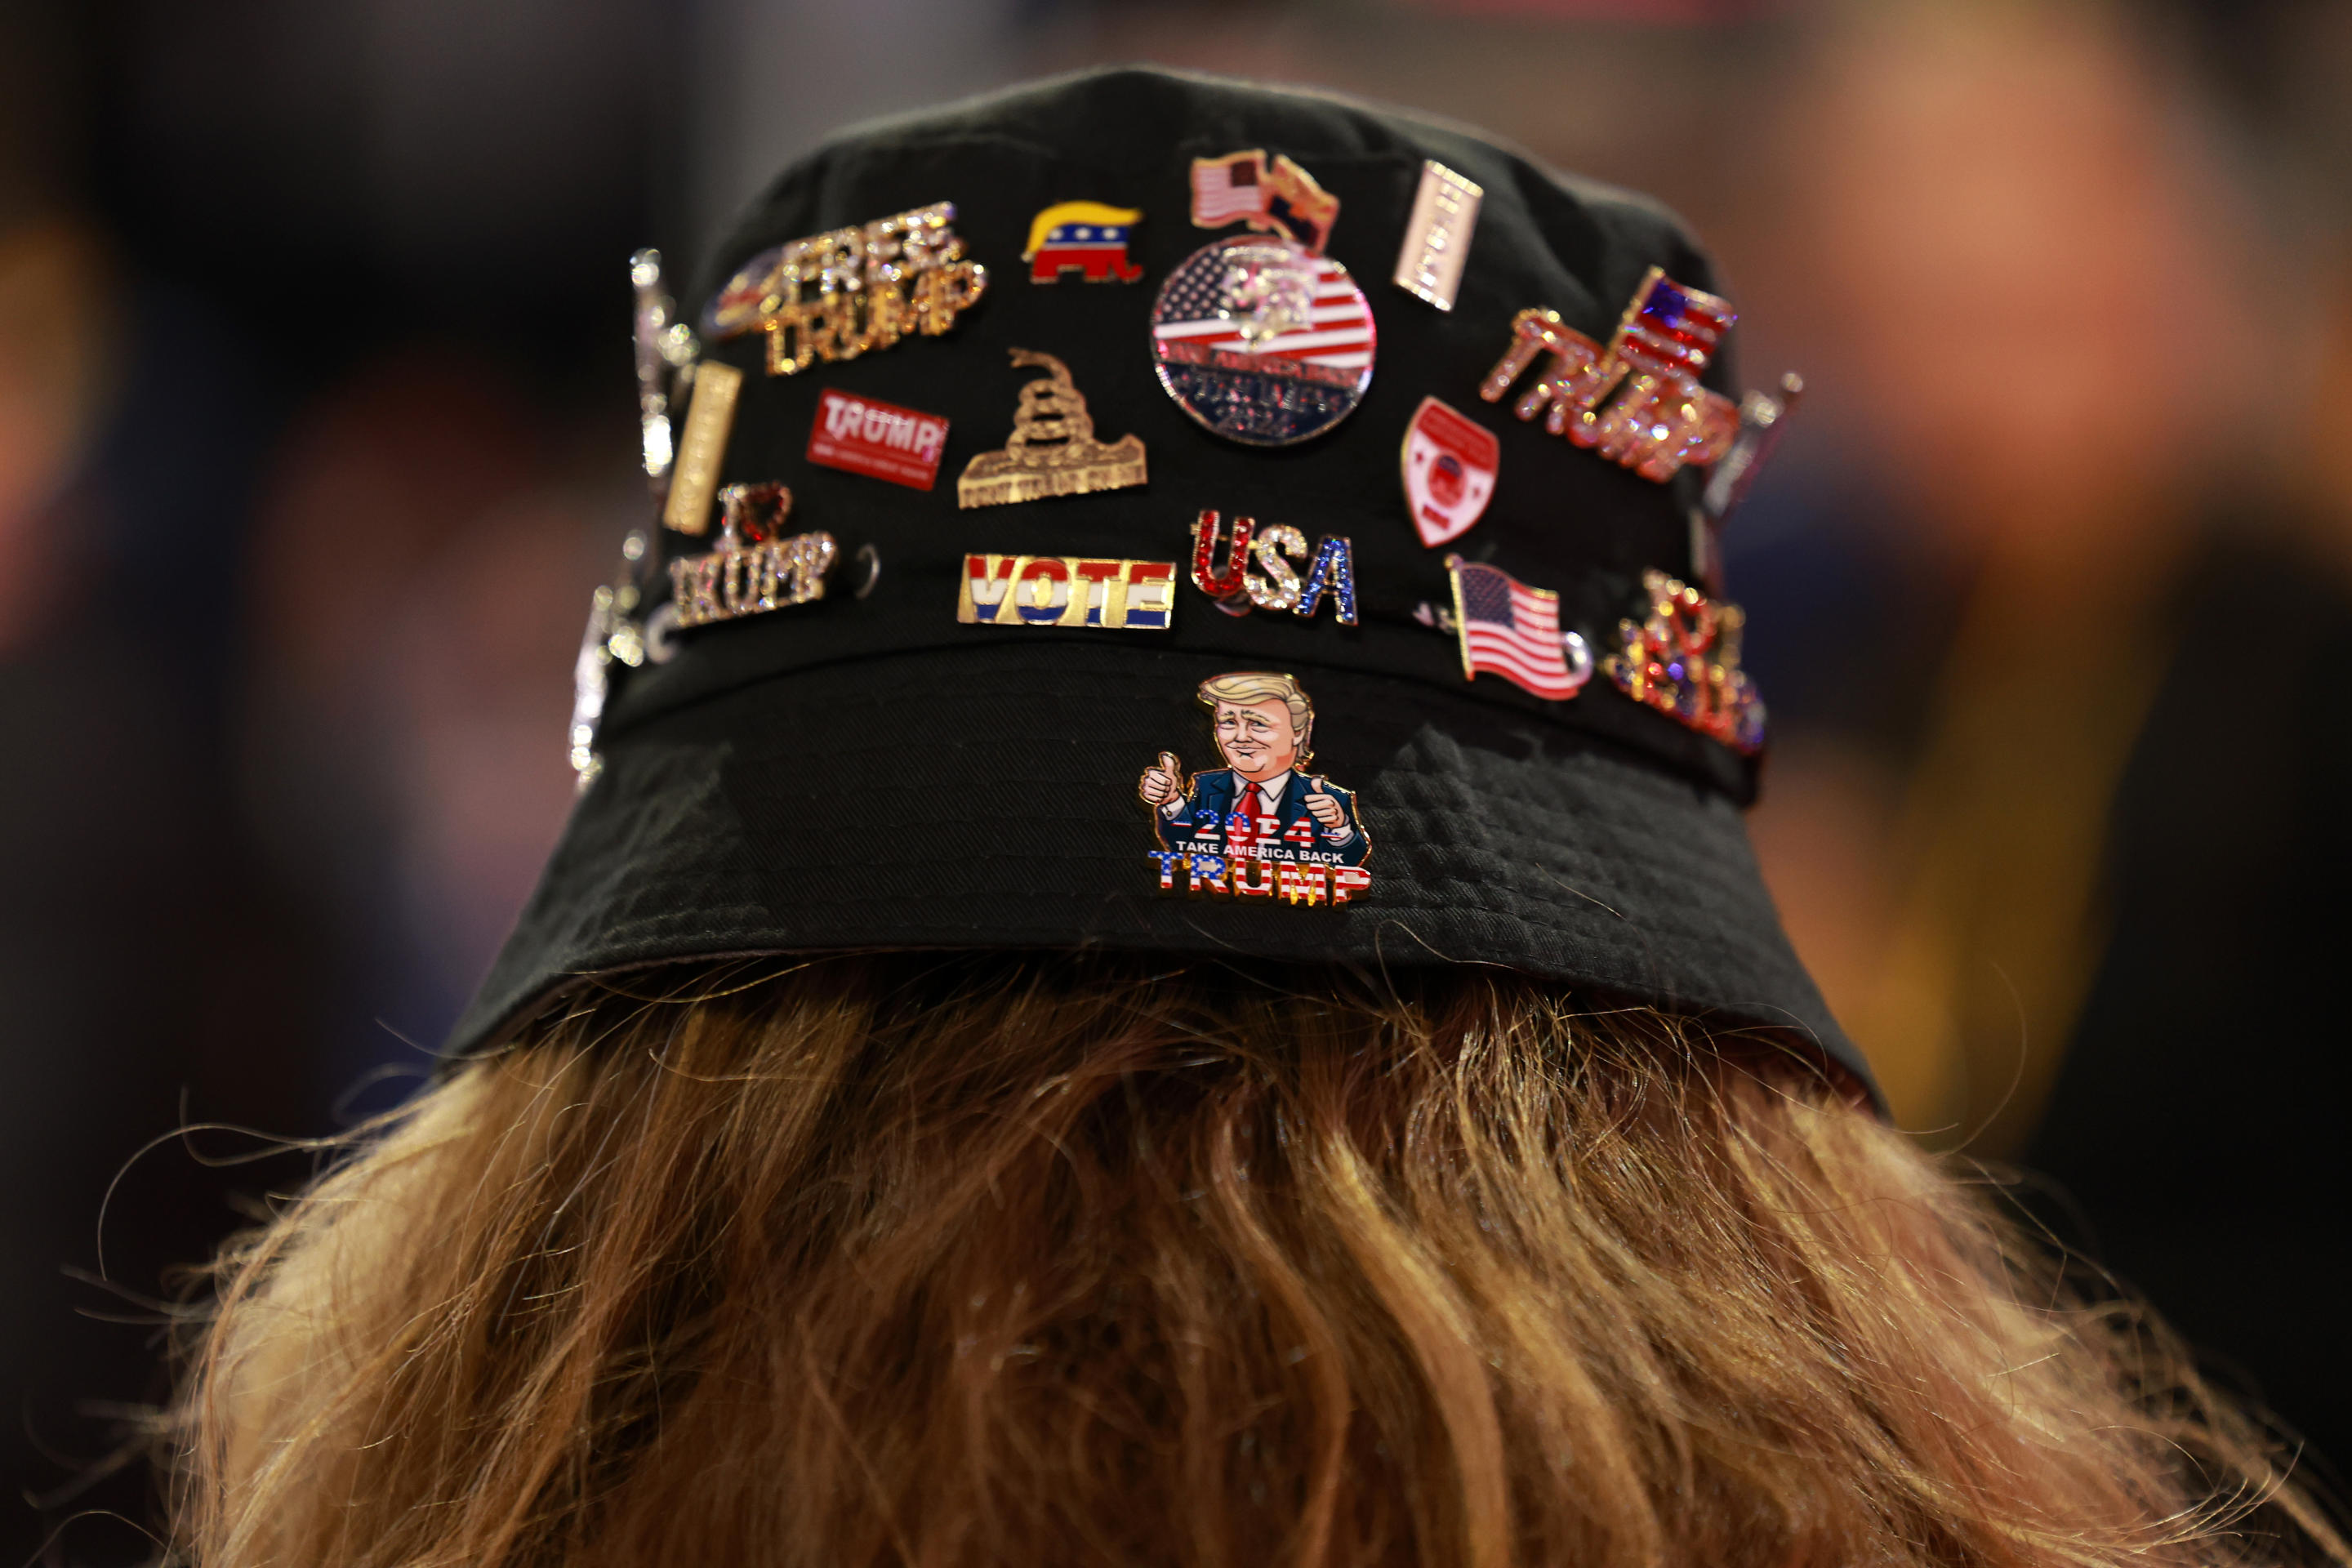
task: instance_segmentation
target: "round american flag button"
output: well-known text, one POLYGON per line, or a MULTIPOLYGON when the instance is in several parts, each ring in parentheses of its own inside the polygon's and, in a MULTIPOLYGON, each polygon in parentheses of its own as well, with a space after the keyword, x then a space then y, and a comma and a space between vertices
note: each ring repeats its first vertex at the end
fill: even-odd
POLYGON ((1341 263, 1283 238, 1244 235, 1218 241, 1194 253, 1169 274, 1155 302, 1150 327, 1157 374, 1167 392, 1193 419, 1220 436, 1251 446, 1286 446, 1314 438, 1342 421, 1360 403, 1372 378, 1377 334, 1369 300, 1341 263))

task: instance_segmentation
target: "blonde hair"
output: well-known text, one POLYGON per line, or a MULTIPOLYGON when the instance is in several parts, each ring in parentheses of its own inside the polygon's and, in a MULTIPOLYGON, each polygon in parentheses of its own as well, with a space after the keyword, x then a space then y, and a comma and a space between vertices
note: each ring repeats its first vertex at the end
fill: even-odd
POLYGON ((1299 744, 1299 755, 1302 762, 1310 754, 1308 747, 1313 718, 1312 702, 1299 683, 1290 675, 1273 672, 1244 671, 1233 672, 1206 680, 1198 688, 1197 700, 1213 712, 1220 702, 1251 705, 1278 699, 1285 702, 1299 744))
POLYGON ((707 971, 667 988, 612 984, 496 1058, 462 1067, 231 1256, 179 1410, 178 1551, 204 1568, 640 1564, 1350 1564, 2025 1565, 2347 1559, 2245 1420, 2210 1401, 2166 1340, 2128 1310, 2076 1299, 1984 1200, 1768 1042, 1704 1042, 1670 1016, 1575 1010, 1533 983, 1467 973, 1397 982, 1081 960, 906 956, 835 959, 762 977, 707 971))

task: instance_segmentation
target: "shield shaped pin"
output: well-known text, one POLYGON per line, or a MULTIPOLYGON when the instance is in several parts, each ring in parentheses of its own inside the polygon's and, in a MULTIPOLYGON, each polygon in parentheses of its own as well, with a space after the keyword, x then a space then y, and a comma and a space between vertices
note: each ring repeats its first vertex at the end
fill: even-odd
POLYGON ((1402 454, 1402 484, 1414 523, 1424 546, 1435 547, 1459 536, 1478 521, 1491 497, 1499 468, 1499 443, 1495 435, 1434 397, 1424 397, 1406 429, 1402 454))

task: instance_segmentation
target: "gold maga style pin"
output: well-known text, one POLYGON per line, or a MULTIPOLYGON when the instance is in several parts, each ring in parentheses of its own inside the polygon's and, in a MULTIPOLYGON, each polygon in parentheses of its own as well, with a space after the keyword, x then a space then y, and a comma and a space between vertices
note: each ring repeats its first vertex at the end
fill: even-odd
POLYGON ((792 507, 792 492, 781 483, 731 485, 719 494, 726 519, 717 551, 675 559, 669 563, 676 625, 682 629, 757 615, 823 598, 825 576, 838 557, 837 544, 830 533, 818 531, 783 538, 781 529, 792 507))
POLYGON ((1736 605, 1719 604, 1659 570, 1648 569, 1642 578, 1650 606, 1644 620, 1623 619, 1619 626, 1622 649, 1602 661, 1607 675, 1627 695, 1745 754, 1759 752, 1765 740, 1766 710, 1751 678, 1739 667, 1744 613, 1736 605))
POLYGON ((1483 187, 1432 159, 1425 163, 1392 277, 1394 284, 1444 311, 1450 311, 1454 304, 1483 197, 1483 187))
POLYGON ((1165 631, 1171 626, 1175 563, 1067 557, 967 553, 959 595, 957 619, 961 624, 1010 626, 1053 626, 1165 631))
POLYGON ((967 509, 1140 486, 1147 482, 1146 450, 1139 437, 1132 433, 1109 445, 1096 439, 1084 396, 1076 391, 1066 366, 1054 355, 1018 348, 1010 351, 1014 366, 1046 369, 1048 375, 1027 383, 1021 390, 1013 434, 1003 449, 982 453, 973 458, 958 481, 958 507, 967 509))
POLYGON ((666 527, 696 537, 709 531, 709 515, 743 377, 741 372, 722 363, 706 360, 696 368, 692 398, 682 440, 678 444, 663 514, 666 527))
POLYGON ((1517 400, 1513 412, 1523 421, 1548 408, 1545 428, 1659 483, 1685 465, 1711 465, 1728 453, 1738 427, 1738 411, 1730 399, 1700 385, 1697 378, 1737 315, 1727 300, 1675 283, 1654 266, 1640 285, 1606 350, 1548 309, 1525 309, 1513 320, 1511 344, 1478 389, 1484 401, 1497 402, 1538 356, 1549 356, 1549 365, 1517 400))
POLYGON ((945 201, 850 227, 789 242, 754 256, 723 287, 705 313, 706 335, 718 342, 755 330, 767 337, 766 370, 770 375, 793 375, 821 361, 843 360, 894 346, 910 332, 937 336, 950 331, 960 313, 980 300, 988 284, 986 268, 964 258, 962 242, 951 228, 955 205, 945 201))
POLYGON ((1176 753, 1163 751, 1139 781, 1138 795, 1150 811, 1160 848, 1146 852, 1157 867, 1160 891, 1241 900, 1278 898, 1293 905, 1340 907, 1370 889, 1370 837, 1359 816, 1355 794, 1303 770, 1312 755, 1312 701, 1295 677, 1269 671, 1234 671, 1203 681, 1194 695, 1210 714, 1215 742, 1227 765, 1187 777, 1176 753))

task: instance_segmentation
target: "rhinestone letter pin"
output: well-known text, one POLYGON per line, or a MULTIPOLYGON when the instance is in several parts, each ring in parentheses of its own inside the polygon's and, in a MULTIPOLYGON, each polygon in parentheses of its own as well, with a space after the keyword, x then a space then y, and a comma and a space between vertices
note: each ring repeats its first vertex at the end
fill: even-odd
POLYGON ((1761 750, 1765 737, 1766 711, 1751 678, 1739 667, 1744 613, 1736 605, 1719 604, 1658 570, 1647 569, 1642 577, 1650 605, 1645 619, 1620 622, 1621 650, 1602 661, 1611 679, 1625 694, 1747 755, 1761 750))
POLYGON ((756 329, 767 336, 768 374, 795 374, 819 361, 842 360, 892 347, 911 331, 936 336, 949 331, 961 312, 981 300, 988 282, 985 268, 964 258, 962 242, 951 228, 955 206, 945 201, 850 227, 789 242, 754 256, 724 286, 705 313, 705 332, 717 342, 756 329))
POLYGON ((730 485, 720 495, 726 520, 717 552, 671 560, 672 602, 680 628, 752 616, 823 598, 825 575, 837 557, 837 546, 832 535, 822 531, 779 537, 793 503, 790 489, 780 484, 730 485))
POLYGON ((1518 399, 1513 412, 1524 421, 1549 406, 1544 427, 1660 483, 1685 464, 1713 464, 1729 451, 1738 426, 1738 409, 1729 399, 1700 385, 1697 378, 1737 315, 1727 300, 1675 283, 1654 266, 1645 277, 1605 350, 1549 310, 1525 309, 1512 321, 1512 342, 1478 389, 1485 401, 1497 402, 1539 355, 1549 356, 1548 367, 1518 399))

